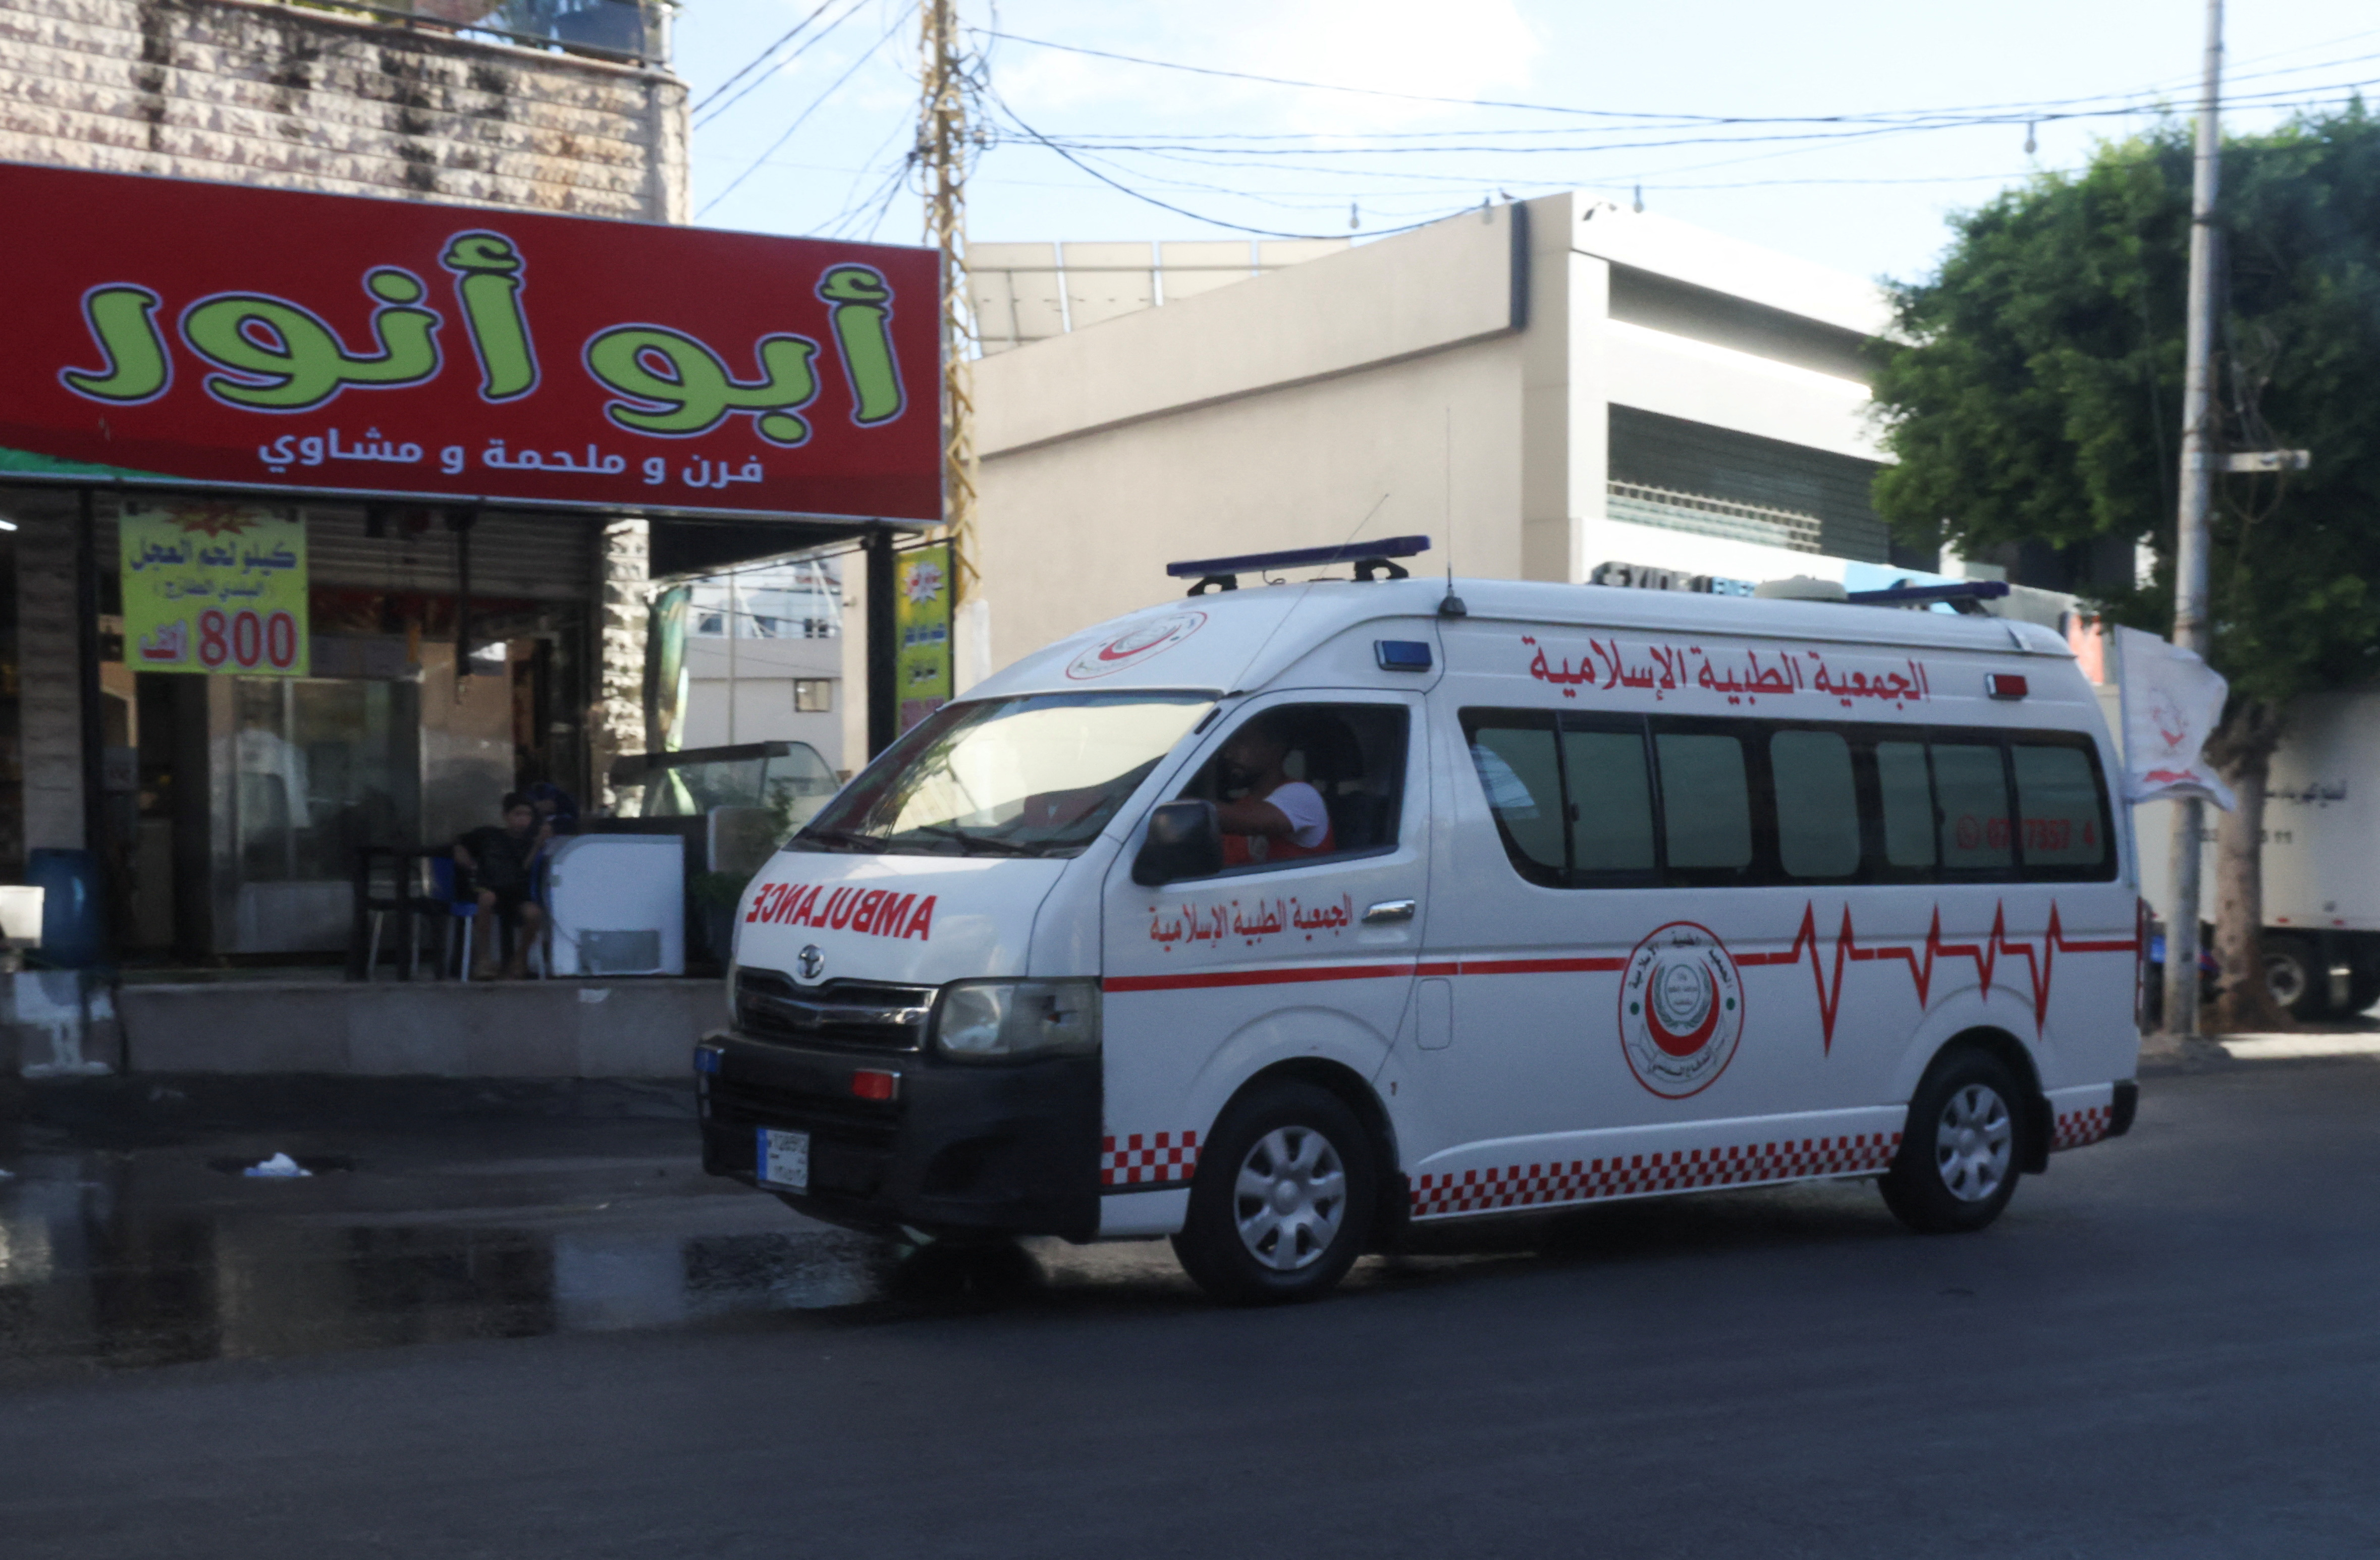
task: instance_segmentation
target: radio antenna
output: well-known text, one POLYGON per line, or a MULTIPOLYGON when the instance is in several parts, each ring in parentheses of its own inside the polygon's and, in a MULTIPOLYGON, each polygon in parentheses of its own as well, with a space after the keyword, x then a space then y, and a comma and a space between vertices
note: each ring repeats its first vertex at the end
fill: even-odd
POLYGON ((1443 459, 1443 497, 1447 591, 1438 609, 1439 616, 1457 619, 1467 615, 1467 607, 1454 590, 1454 527, 1451 510, 1451 408, 1450 403, 1445 408, 1443 459))
MULTIPOLYGON (((1300 586, 1289 610, 1279 619, 1259 643, 1234 681, 1244 678, 1256 664, 1271 641, 1296 613, 1312 589, 1325 576, 1316 575, 1300 586)), ((1356 537, 1387 502, 1393 490, 1384 491, 1350 531, 1340 545, 1342 550, 1353 544, 1356 537)), ((1241 691, 1235 685, 1229 693, 1241 691)))

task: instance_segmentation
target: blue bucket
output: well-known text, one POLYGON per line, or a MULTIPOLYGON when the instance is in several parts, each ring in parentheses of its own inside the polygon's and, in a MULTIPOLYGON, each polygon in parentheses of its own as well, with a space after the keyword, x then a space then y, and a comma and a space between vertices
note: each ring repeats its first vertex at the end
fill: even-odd
POLYGON ((102 961, 105 941, 104 913, 98 863, 93 852, 79 849, 39 848, 27 852, 27 883, 43 888, 42 945, 34 957, 41 964, 60 968, 86 968, 102 961))

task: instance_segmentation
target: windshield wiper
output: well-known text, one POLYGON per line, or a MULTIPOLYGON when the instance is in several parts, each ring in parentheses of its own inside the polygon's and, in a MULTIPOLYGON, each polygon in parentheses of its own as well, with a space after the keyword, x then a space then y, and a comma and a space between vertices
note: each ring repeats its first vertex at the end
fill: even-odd
POLYGON ((1038 844, 969 833, 952 826, 934 824, 916 826, 903 832, 926 835, 956 842, 963 851, 971 853, 978 848, 990 853, 1020 857, 1039 855, 1042 852, 1038 844))
POLYGON ((806 841, 865 849, 874 853, 881 853, 889 847, 883 839, 842 829, 820 828, 807 828, 795 835, 789 843, 798 844, 806 841))

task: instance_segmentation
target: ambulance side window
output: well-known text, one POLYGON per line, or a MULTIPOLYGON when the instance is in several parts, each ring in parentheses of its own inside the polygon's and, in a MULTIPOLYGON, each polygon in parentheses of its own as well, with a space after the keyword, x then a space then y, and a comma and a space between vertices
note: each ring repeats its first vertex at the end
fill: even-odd
POLYGON ((1755 854, 1750 779, 1742 737, 1731 732, 1658 731, 1655 744, 1660 774, 1666 865, 1673 880, 1730 882, 1753 868, 1755 854))
POLYGON ((1512 866, 1523 878, 1544 887, 1636 887, 1653 882, 1658 858, 1653 792, 1643 720, 1634 717, 1602 717, 1525 710, 1469 710, 1461 714, 1474 768, 1512 866))
POLYGON ((1861 872, 1863 854, 1860 806, 1851 746, 1842 734, 1836 731, 1779 730, 1769 737, 1769 758, 1776 808, 1779 864, 1787 878, 1848 878, 1861 872))
POLYGON ((2109 861, 2108 828, 2102 789, 2091 748, 2081 744, 2020 739, 2011 745, 2022 830, 2020 843, 2027 878, 2102 877, 2109 861))
POLYGON ((1634 729, 1579 729, 1575 718, 1564 721, 1562 750, 1574 837, 1573 872, 1584 875, 1650 873, 1657 864, 1650 783, 1642 732, 1634 729))
POLYGON ((1399 839, 1409 721, 1405 707, 1390 704, 1269 706, 1237 723, 1179 795, 1224 804, 1279 797, 1276 807, 1303 828, 1285 837, 1235 832, 1225 819, 1225 873, 1279 869, 1309 862, 1393 849, 1399 839), (1280 775, 1255 775, 1244 765, 1272 762, 1277 755, 1280 775))
POLYGON ((1877 741, 1874 747, 1881 803, 1883 844, 1886 863, 1897 872, 1930 875, 1936 864, 1933 796, 1924 745, 1916 742, 1877 741))
POLYGON ((1564 881, 1569 865, 1565 804, 1554 722, 1549 716, 1465 712, 1464 721, 1472 761, 1510 858, 1524 877, 1549 887, 1564 881))
POLYGON ((2014 864, 2002 749, 1998 744, 1937 742, 1929 745, 1938 809, 1940 859, 1944 868, 1965 871, 2003 871, 2014 864))

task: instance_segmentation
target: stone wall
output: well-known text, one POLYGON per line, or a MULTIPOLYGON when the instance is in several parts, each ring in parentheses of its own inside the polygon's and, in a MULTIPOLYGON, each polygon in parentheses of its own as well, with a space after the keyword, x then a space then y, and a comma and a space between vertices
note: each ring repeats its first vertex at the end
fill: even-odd
POLYGON ((456 38, 310 9, 238 0, 0 0, 0 160, 648 221, 686 221, 687 90, 666 71, 456 38))
MULTIPOLYGON (((22 849, 82 847, 85 842, 82 706, 77 646, 80 643, 76 595, 77 504, 74 494, 57 490, 0 490, 0 515, 15 523, 18 635, 19 755, 22 773, 22 849)), ((23 865, 18 859, 0 868, 13 875, 23 865)))

